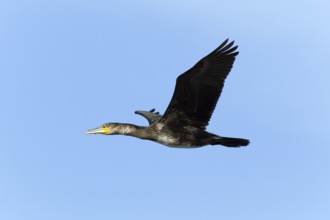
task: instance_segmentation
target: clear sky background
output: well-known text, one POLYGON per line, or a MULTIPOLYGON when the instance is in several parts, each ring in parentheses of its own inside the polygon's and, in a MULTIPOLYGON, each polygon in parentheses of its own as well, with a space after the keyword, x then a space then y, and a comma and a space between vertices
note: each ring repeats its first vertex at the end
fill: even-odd
POLYGON ((258 1, 172 0, 160 1, 50 0, 12 1, 0 1, 0 98, 1 102, 0 127, 0 220, 66 220, 151 219, 166 220, 170 219, 283 220, 330 220, 330 64, 329 60, 330 40, 330 17, 328 1, 288 1, 284 0, 258 1), (84 131, 106 122, 125 122, 146 125, 147 121, 132 112, 154 108, 163 113, 173 93, 176 78, 228 37, 237 42, 240 53, 226 82, 223 93, 207 130, 225 136, 248 138, 252 141, 248 147, 236 149, 214 146, 195 149, 175 149, 129 137, 85 135, 84 131))

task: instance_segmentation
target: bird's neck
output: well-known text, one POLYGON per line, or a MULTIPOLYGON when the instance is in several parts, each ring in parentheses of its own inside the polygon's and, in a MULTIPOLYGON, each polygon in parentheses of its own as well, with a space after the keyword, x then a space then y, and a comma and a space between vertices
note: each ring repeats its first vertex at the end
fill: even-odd
POLYGON ((117 124, 112 129, 112 134, 116 134, 132 136, 142 138, 144 138, 144 131, 145 127, 135 125, 126 123, 119 123, 117 124))

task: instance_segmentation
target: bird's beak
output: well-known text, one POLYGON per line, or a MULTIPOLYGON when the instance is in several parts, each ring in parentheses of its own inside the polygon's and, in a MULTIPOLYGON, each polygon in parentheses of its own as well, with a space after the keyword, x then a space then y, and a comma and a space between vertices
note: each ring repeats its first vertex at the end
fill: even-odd
POLYGON ((97 128, 88 130, 84 133, 89 134, 106 134, 108 133, 108 129, 107 128, 99 127, 97 128))

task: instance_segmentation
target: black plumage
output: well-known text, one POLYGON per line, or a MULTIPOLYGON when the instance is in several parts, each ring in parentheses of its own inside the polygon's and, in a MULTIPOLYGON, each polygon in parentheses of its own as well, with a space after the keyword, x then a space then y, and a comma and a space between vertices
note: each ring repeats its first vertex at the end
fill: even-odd
POLYGON ((145 127, 129 124, 111 123, 107 123, 95 129, 87 131, 87 133, 98 134, 120 134, 133 136, 154 141, 172 147, 183 147, 188 148, 199 147, 211 144, 216 145, 218 144, 230 147, 234 147, 245 146, 249 144, 249 140, 238 138, 232 138, 219 136, 205 131, 223 88, 225 80, 229 73, 238 54, 236 50, 238 46, 234 46, 234 41, 228 43, 228 39, 217 48, 201 60, 190 69, 178 77, 176 81, 176 85, 173 96, 163 116, 153 109, 149 111, 136 111, 135 113, 143 116, 149 121, 149 126, 145 127))
POLYGON ((184 123, 188 123, 204 130, 208 124, 224 85, 224 82, 231 69, 236 56, 239 52, 234 52, 237 48, 237 46, 230 48, 234 43, 234 41, 227 45, 228 39, 212 52, 201 60, 193 67, 181 75, 177 78, 175 90, 171 101, 163 117, 162 121, 170 120, 169 114, 178 114, 180 119, 184 123))

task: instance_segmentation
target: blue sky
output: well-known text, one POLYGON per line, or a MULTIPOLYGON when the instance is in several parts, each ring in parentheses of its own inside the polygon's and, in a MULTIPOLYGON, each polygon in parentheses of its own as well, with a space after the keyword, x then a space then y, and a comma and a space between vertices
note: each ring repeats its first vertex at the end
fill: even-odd
POLYGON ((0 2, 0 97, 1 101, 0 146, 0 220, 36 220, 139 219, 217 219, 238 220, 279 219, 324 220, 330 218, 329 134, 330 126, 329 23, 329 4, 325 1, 225 1, 135 1, 35 1, 13 1, 0 2), (240 53, 226 82, 223 93, 207 130, 225 136, 248 138, 252 141, 249 147, 237 149, 213 146, 193 150, 168 148, 158 144, 128 137, 84 135, 84 131, 106 122, 128 122, 146 126, 146 121, 132 112, 154 108, 161 112, 165 110, 173 92, 176 78, 228 37, 237 42, 240 53))

